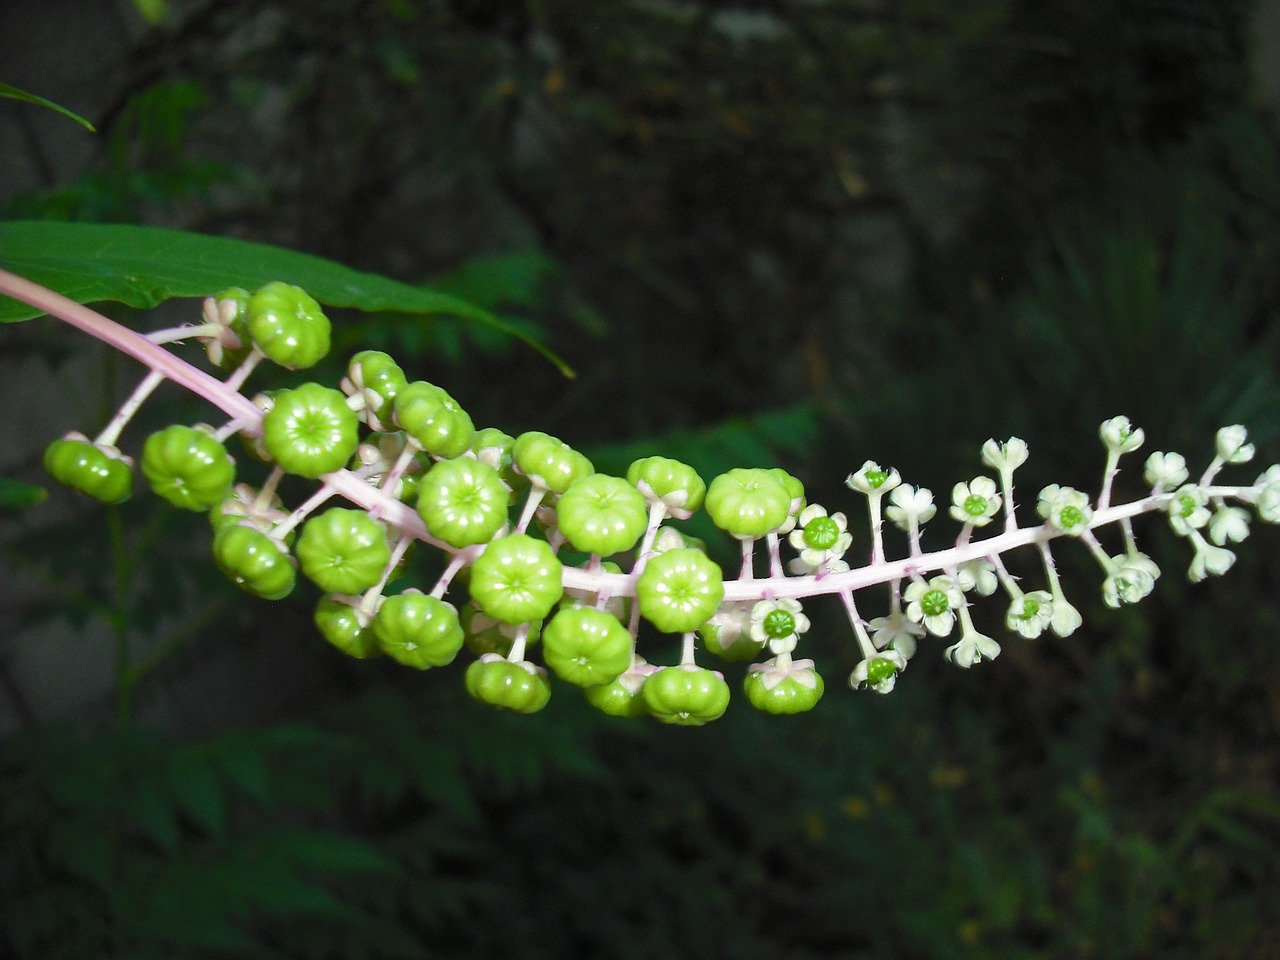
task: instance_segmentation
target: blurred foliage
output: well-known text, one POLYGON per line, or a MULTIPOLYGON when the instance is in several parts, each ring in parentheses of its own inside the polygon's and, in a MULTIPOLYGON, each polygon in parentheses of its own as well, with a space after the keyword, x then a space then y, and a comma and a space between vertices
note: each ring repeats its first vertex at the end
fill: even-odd
MULTIPOLYGON (((457 395, 480 425, 557 432, 612 472, 651 452, 686 458, 709 476, 729 466, 778 463, 805 480, 810 500, 847 510, 843 477, 869 456, 938 491, 975 473, 982 440, 1019 434, 1032 444, 1022 498, 1051 480, 1095 488, 1104 453, 1091 436, 1101 418, 1124 412, 1146 428, 1150 449, 1177 449, 1200 466, 1216 425, 1245 421, 1270 463, 1280 434, 1276 333, 1280 291, 1280 137, 1249 86, 1250 3, 1144 0, 1122 5, 1057 2, 499 3, 323 0, 225 0, 175 9, 100 75, 102 148, 81 178, 2 198, 6 216, 157 223, 284 245, 459 296, 547 343, 581 374, 571 385, 525 348, 474 323, 342 315, 334 332, 340 352, 378 345, 457 395)), ((1188 587, 1186 545, 1152 522, 1138 536, 1166 573, 1139 610, 1107 611, 1085 551, 1058 550, 1066 588, 1089 626, 1068 640, 1006 641, 994 611, 978 605, 979 626, 1005 642, 996 664, 956 672, 925 648, 888 699, 842 690, 854 657, 838 611, 813 603, 813 651, 830 687, 817 712, 788 722, 733 705, 724 720, 694 734, 599 718, 561 688, 544 716, 509 719, 464 702, 455 668, 408 677, 378 663, 348 663, 314 637, 306 595, 272 608, 242 599, 210 569, 203 524, 140 497, 110 517, 59 498, 0 517, 6 561, 34 585, 4 612, 16 625, 116 623, 126 685, 143 712, 223 649, 243 664, 272 651, 306 695, 242 703, 243 670, 220 676, 210 728, 191 738, 124 727, 75 732, 35 722, 2 744, 0 953, 23 957, 898 957, 1263 958, 1280 953, 1279 647, 1274 530, 1258 529, 1226 579, 1188 587)), ((76 347, 29 324, 6 332, 6 352, 64 359, 76 347)), ((18 482, 40 482, 35 461, 3 467, 18 482)), ((206 415, 171 396, 163 420, 206 415)), ((122 371, 104 362, 104 408, 122 371)), ((1117 495, 1136 493, 1136 464, 1121 474, 1117 495)))

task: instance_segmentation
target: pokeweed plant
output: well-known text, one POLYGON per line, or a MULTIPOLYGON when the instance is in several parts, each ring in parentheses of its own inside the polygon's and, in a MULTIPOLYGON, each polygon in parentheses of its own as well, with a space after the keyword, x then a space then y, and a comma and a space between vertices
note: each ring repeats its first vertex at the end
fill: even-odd
POLYGON ((1222 468, 1252 462, 1256 450, 1240 424, 1219 429, 1210 461, 1194 479, 1182 454, 1158 450, 1144 459, 1145 496, 1120 504, 1111 501, 1121 459, 1144 446, 1144 431, 1121 415, 1105 421, 1098 430, 1106 458, 1097 495, 1053 483, 1037 492, 1033 520, 1015 510, 1015 472, 1028 460, 1028 443, 1015 437, 982 445, 984 473, 953 485, 946 508, 959 530, 950 546, 926 552, 920 533, 939 510, 934 493, 867 459, 845 481, 867 504, 869 548, 864 563, 850 564, 854 538, 845 513, 807 502, 802 482, 781 469, 735 468, 705 482, 690 465, 660 455, 637 459, 622 478, 599 474, 585 455, 546 433, 479 428, 444 387, 409 378, 389 354, 367 349, 350 356, 341 382, 251 393, 247 381, 264 362, 293 371, 314 367, 330 350, 330 323, 319 302, 292 282, 228 288, 204 299, 198 321, 140 334, 30 279, 0 269, 0 292, 70 324, 141 362, 149 370, 115 416, 97 434, 71 433, 49 444, 43 462, 52 477, 94 499, 116 504, 133 494, 136 466, 152 491, 176 507, 209 514, 213 561, 235 584, 256 597, 278 601, 296 590, 299 570, 323 592, 313 619, 324 639, 356 658, 384 654, 416 670, 446 666, 465 648, 473 655, 463 682, 474 699, 521 714, 539 711, 553 694, 547 668, 604 713, 696 726, 721 717, 732 698, 723 674, 698 659, 750 660, 742 690, 751 706, 775 715, 810 711, 824 695, 824 682, 812 658, 797 656, 810 628, 805 603, 835 597, 847 616, 860 659, 847 680, 853 688, 888 694, 928 636, 947 640, 943 656, 963 669, 999 656, 1000 643, 977 629, 970 609, 976 599, 1002 595, 1006 628, 1015 636, 1072 635, 1083 621, 1063 590, 1052 555, 1058 542, 1076 540, 1097 559, 1105 604, 1116 607, 1146 598, 1162 571, 1139 547, 1132 521, 1157 513, 1192 547, 1187 576, 1193 583, 1228 571, 1253 517, 1280 523, 1280 465, 1270 466, 1247 485, 1220 482, 1222 468), (132 416, 166 379, 194 393, 223 412, 220 424, 172 425, 144 439, 136 462, 118 443, 132 416), (730 576, 675 525, 700 510, 741 545, 741 566, 730 576), (443 571, 434 582, 398 589, 409 550, 420 543, 443 553, 443 571), (679 662, 657 666, 641 655, 640 622, 681 639, 679 662), (244 483, 225 444, 235 435, 270 469, 261 485, 244 483), (1019 550, 1038 554, 1044 581, 1031 588, 1009 573, 1004 556, 1019 550), (311 497, 287 506, 276 491, 286 474, 318 482, 311 497), (888 588, 888 608, 868 620, 855 598, 877 585, 888 588), (167 348, 188 341, 201 343, 210 373, 167 348), (885 546, 886 523, 906 533, 906 553, 895 557, 885 546))

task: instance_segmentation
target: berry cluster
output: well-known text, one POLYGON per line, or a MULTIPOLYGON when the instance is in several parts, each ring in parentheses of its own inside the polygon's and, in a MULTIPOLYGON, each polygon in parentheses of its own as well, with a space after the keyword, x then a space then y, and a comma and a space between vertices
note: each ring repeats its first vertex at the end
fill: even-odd
POLYGON ((44 464, 56 479, 106 503, 120 502, 131 494, 133 462, 114 443, 144 398, 165 378, 185 385, 231 414, 222 427, 172 425, 146 439, 140 468, 152 490, 179 508, 209 513, 215 562, 238 586, 260 598, 281 599, 295 590, 298 569, 324 593, 314 613, 318 630, 335 646, 356 658, 384 654, 418 670, 448 664, 466 647, 475 656, 465 672, 465 687, 476 700, 525 714, 542 709, 552 694, 547 668, 605 713, 699 726, 724 714, 731 692, 721 672, 697 665, 697 649, 727 661, 751 661, 742 687, 751 706, 778 715, 811 710, 825 689, 812 659, 794 657, 811 624, 800 601, 827 593, 841 599, 862 655, 849 684, 886 694, 927 635, 952 638, 944 656, 962 668, 997 657, 1001 646, 974 626, 970 600, 1004 591, 1007 628, 1022 637, 1073 633, 1082 619, 1063 593, 1050 549, 1054 539, 1079 539, 1099 561, 1107 604, 1135 603, 1150 593, 1160 570, 1137 546, 1131 518, 1159 510, 1192 546, 1191 581, 1226 572, 1235 556, 1226 546, 1248 536, 1251 505, 1263 521, 1280 522, 1280 466, 1272 466, 1247 487, 1216 484, 1221 467, 1250 461, 1255 451, 1239 425, 1218 431, 1214 459, 1194 482, 1178 453, 1156 452, 1145 460, 1146 496, 1123 505, 1110 503, 1120 457, 1141 447, 1144 433, 1120 416, 1101 425, 1107 457, 1099 497, 1054 484, 1039 491, 1036 525, 1020 525, 1014 509, 1014 473, 1027 459, 1027 445, 1018 438, 984 444, 981 461, 995 474, 955 484, 947 514, 961 526, 952 546, 925 552, 920 531, 938 510, 931 491, 904 483, 896 471, 867 460, 845 483, 868 500, 870 560, 855 569, 844 559, 854 540, 845 515, 807 501, 802 483, 781 469, 733 469, 706 483, 691 466, 660 456, 637 459, 622 478, 597 473, 588 458, 552 435, 476 428, 465 410, 437 384, 411 381, 387 353, 364 350, 351 358, 338 388, 311 383, 246 399, 239 391, 263 359, 295 371, 316 364, 329 349, 330 324, 318 304, 298 288, 274 282, 253 293, 234 288, 204 302, 204 323, 140 337, 35 285, 4 288, 130 352, 153 370, 97 439, 74 433, 49 445, 44 464), (672 525, 701 509, 741 545, 741 569, 729 579, 699 544, 672 525), (428 591, 401 587, 408 551, 418 542, 444 552, 445 569, 428 591), (652 666, 636 650, 641 621, 683 640, 678 664, 652 666), (1004 566, 1005 552, 1034 546, 1044 563, 1044 587, 1025 591, 1004 566), (225 442, 235 434, 271 471, 257 488, 239 481, 225 442), (204 375, 157 345, 198 338, 213 366, 231 371, 222 381, 204 375), (315 494, 290 512, 275 491, 286 473, 321 481, 315 494), (858 590, 887 584, 889 613, 866 621, 854 601, 858 590), (883 535, 886 520, 906 534, 907 556, 888 558, 883 535), (1115 525, 1124 547, 1117 555, 1104 548, 1096 531, 1115 525), (565 564, 565 548, 589 558, 580 565, 565 564), (1002 532, 974 539, 1002 515, 1002 532), (337 495, 352 505, 319 509, 337 495))

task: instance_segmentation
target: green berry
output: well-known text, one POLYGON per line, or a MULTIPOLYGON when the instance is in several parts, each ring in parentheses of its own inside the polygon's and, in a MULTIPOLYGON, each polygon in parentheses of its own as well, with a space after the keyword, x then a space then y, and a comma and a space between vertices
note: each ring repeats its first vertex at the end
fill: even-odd
POLYGON ((769 470, 738 468, 716 477, 708 489, 705 500, 705 508, 715 524, 735 537, 746 539, 759 537, 776 530, 786 522, 791 510, 792 498, 783 483, 769 470))
POLYGON ((325 356, 330 349, 330 323, 318 303, 300 288, 281 282, 271 282, 250 296, 247 307, 247 326, 254 343, 264 355, 282 367, 295 370, 309 368, 325 356))
POLYGON ((688 548, 669 551, 650 560, 638 580, 636 590, 641 613, 660 630, 670 633, 680 633, 697 630, 714 614, 724 595, 724 585, 720 567, 698 550, 688 548))
POLYGON ((483 611, 498 620, 511 624, 518 624, 545 618, 563 594, 562 565, 548 544, 525 534, 514 534, 491 543, 472 565, 470 580, 471 595, 483 611))
POLYGON ((45 450, 44 467, 53 478, 66 485, 104 503, 119 503, 128 499, 131 493, 133 473, 130 464, 112 448, 105 449, 75 434, 53 442, 45 450))
POLYGON ((438 462, 420 481, 417 508, 430 533, 451 546, 460 548, 487 542, 502 529, 509 519, 508 489, 494 468, 478 460, 466 457, 438 462))
POLYGON ((368 409, 376 420, 384 424, 391 421, 395 398, 407 385, 407 379, 402 369, 387 353, 367 349, 358 353, 352 357, 348 365, 348 375, 352 388, 362 394, 369 405, 368 409))
POLYGON ((304 574, 326 592, 354 595, 362 592, 380 581, 390 559, 390 552, 384 527, 360 509, 333 508, 308 520, 304 526, 295 551, 304 574))
POLYGON ((766 641, 754 639, 751 634, 751 611, 755 602, 723 604, 710 619, 698 629, 704 648, 721 659, 733 662, 754 660, 764 647, 766 641))
POLYGON ((778 667, 774 659, 764 664, 752 664, 744 680, 744 691, 753 707, 771 714, 795 714, 811 710, 823 696, 824 684, 819 674, 815 671, 811 660, 794 661, 789 667, 778 667))
POLYGON ((648 714, 648 708, 641 691, 648 677, 659 669, 637 657, 634 664, 610 683, 589 687, 584 690, 584 696, 591 705, 605 714, 622 717, 636 717, 648 714))
POLYGON ((646 679, 641 693, 650 713, 664 723, 689 726, 699 726, 723 716, 730 699, 730 689, 720 673, 690 664, 662 668, 646 679))
POLYGON ((651 502, 660 500, 674 516, 686 519, 701 506, 706 492, 706 484, 693 468, 677 460, 659 456, 652 456, 634 461, 627 470, 627 481, 638 488, 651 502))
MULTIPOLYGON (((232 338, 231 344, 238 340, 238 345, 230 345, 220 336, 210 339, 206 348, 206 354, 214 365, 223 369, 231 369, 239 366, 248 356, 253 346, 248 328, 248 307, 250 295, 246 289, 232 286, 212 296, 214 314, 230 333, 232 338)), ((213 320, 206 307, 206 320, 213 320)))
POLYGON ((368 615, 354 607, 333 597, 326 596, 318 603, 313 620, 323 636, 334 646, 348 655, 360 659, 366 659, 378 654, 380 650, 374 631, 370 627, 368 615))
POLYGON ((306 383, 293 390, 282 391, 275 396, 273 405, 263 418, 263 443, 276 463, 289 473, 313 479, 342 468, 354 454, 358 446, 358 417, 348 406, 342 392, 313 383, 306 383))
POLYGON ((373 629, 384 652, 402 664, 420 669, 445 665, 453 661, 463 644, 463 633, 456 608, 443 600, 415 591, 389 597, 384 600, 373 622, 373 629))
POLYGON ((446 391, 433 384, 421 381, 409 384, 400 390, 394 400, 394 418, 397 425, 408 433, 427 452, 446 459, 457 457, 469 449, 474 430, 471 418, 446 391))
POLYGON ((197 511, 209 510, 224 501, 235 479, 235 465, 224 446, 207 431, 180 425, 173 425, 150 436, 144 446, 140 466, 154 492, 179 508, 197 511))
POLYGON ((570 683, 584 687, 610 683, 632 664, 633 638, 617 619, 604 611, 588 607, 570 607, 561 609, 542 631, 545 663, 560 677, 570 683))
POLYGON ((554 493, 563 493, 575 479, 594 473, 594 468, 586 457, 557 438, 544 433, 534 431, 524 433, 517 437, 512 446, 512 455, 515 468, 532 483, 554 493))
POLYGON ((293 561, 276 541, 264 534, 247 526, 234 525, 224 527, 216 533, 213 543, 213 552, 216 564, 233 582, 251 594, 270 600, 282 599, 291 593, 297 580, 293 561))
POLYGON ((573 547, 579 551, 605 556, 632 549, 646 528, 648 515, 644 498, 627 480, 602 474, 593 474, 575 479, 556 502, 557 526, 573 547))
POLYGON ((471 450, 478 460, 496 469, 509 490, 508 496, 509 502, 514 503, 521 499, 528 489, 529 485, 528 479, 514 470, 512 454, 515 439, 497 428, 489 427, 475 431, 472 438, 471 450))
POLYGON ((528 661, 510 662, 495 654, 486 654, 470 665, 465 674, 464 684, 469 694, 478 701, 523 714, 532 714, 545 707, 550 697, 550 687, 545 671, 528 661))

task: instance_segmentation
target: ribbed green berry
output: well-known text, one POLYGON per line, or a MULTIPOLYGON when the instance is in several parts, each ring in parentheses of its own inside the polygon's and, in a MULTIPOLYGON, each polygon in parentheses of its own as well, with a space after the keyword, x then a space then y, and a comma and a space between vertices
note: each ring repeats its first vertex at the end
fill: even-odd
POLYGON ((648 515, 645 499, 630 483, 620 478, 597 473, 575 479, 556 502, 557 526, 573 547, 580 551, 605 556, 632 549, 646 528, 648 515))
POLYGON ((587 701, 597 709, 608 715, 622 717, 634 717, 646 715, 649 711, 642 694, 643 683, 659 668, 646 663, 642 658, 636 657, 634 664, 611 682, 586 688, 583 693, 587 701))
POLYGON ((786 521, 790 511, 792 498, 779 479, 769 470, 738 468, 716 477, 708 488, 704 504, 707 512, 717 526, 738 538, 757 538, 777 529, 786 521))
POLYGON ((669 551, 650 560, 638 580, 636 588, 641 614, 663 632, 680 633, 697 630, 714 614, 724 595, 724 585, 720 567, 698 550, 686 548, 669 551))
POLYGON ((662 668, 645 680, 642 695, 650 713, 664 723, 688 726, 699 726, 719 718, 726 711, 730 698, 730 690, 722 675, 715 671, 697 667, 691 663, 662 668))
POLYGON ((797 478, 781 468, 772 468, 767 471, 778 481, 791 499, 793 510, 790 512, 797 512, 804 506, 805 494, 803 483, 797 478))
POLYGON ((508 498, 512 504, 523 498, 529 487, 529 480, 515 470, 512 457, 514 438, 497 428, 489 427, 475 431, 471 443, 471 450, 479 460, 496 469, 509 490, 508 498))
POLYGON ((457 457, 469 449, 474 429, 471 418, 446 391, 431 383, 420 381, 409 384, 400 390, 394 400, 394 419, 397 425, 408 433, 427 452, 446 459, 457 457))
POLYGON ((248 307, 250 296, 248 291, 239 287, 231 287, 213 295, 214 308, 220 321, 224 323, 234 339, 240 341, 238 346, 230 346, 220 337, 206 347, 206 353, 212 363, 221 369, 231 369, 240 365, 248 357, 253 345, 248 326, 248 307))
POLYGON ((367 614, 333 597, 326 596, 320 600, 314 614, 314 622, 324 638, 341 651, 357 659, 366 659, 376 655, 381 651, 367 614))
POLYGON ((562 679, 579 686, 586 687, 610 683, 632 664, 633 638, 617 619, 604 611, 588 607, 569 607, 560 609, 543 630, 543 656, 547 665, 562 679))
POLYGON ((144 445, 140 466, 154 492, 179 508, 197 511, 209 510, 226 499, 235 478, 235 465, 224 446, 207 431, 181 425, 173 425, 150 436, 144 445))
POLYGON ((495 654, 487 654, 470 665, 465 674, 464 683, 469 694, 478 701, 523 714, 532 714, 546 706, 550 697, 550 686, 544 670, 527 661, 510 662, 495 654))
POLYGON ((128 499, 131 493, 133 472, 127 460, 82 438, 73 436, 52 442, 46 449, 43 460, 45 469, 53 478, 66 485, 104 503, 119 503, 128 499))
POLYGON ((342 468, 358 448, 358 417, 347 405, 345 396, 340 391, 307 382, 295 389, 278 392, 263 420, 263 444, 277 464, 290 473, 313 479, 342 468))
POLYGON ((259 289, 250 297, 247 307, 247 326, 254 343, 264 355, 282 367, 295 370, 310 368, 328 353, 330 346, 330 323, 317 302, 300 288, 281 282, 272 282, 259 289))
POLYGON ((360 509, 333 508, 307 520, 294 551, 304 574, 326 592, 354 595, 362 592, 380 581, 390 559, 390 552, 385 528, 360 509))
POLYGON ((723 604, 710 619, 699 628, 698 632, 705 649, 721 659, 733 662, 754 660, 765 647, 765 639, 756 640, 751 634, 751 612, 754 602, 723 604))
POLYGON ((545 619, 563 594, 562 577, 563 567, 548 544, 525 534, 514 534, 492 542, 472 565, 470 579, 470 593, 483 612, 510 625, 545 619))
POLYGON ((706 484, 692 467, 674 459, 658 456, 652 456, 634 461, 627 470, 627 481, 641 490, 646 497, 661 501, 677 517, 687 518, 702 505, 706 491, 706 484))
POLYGON ((362 393, 370 404, 369 410, 380 424, 390 423, 394 407, 394 401, 399 392, 407 386, 408 381, 401 367, 385 351, 365 350, 354 355, 348 363, 348 377, 353 388, 362 393))
POLYGON ((402 664, 420 669, 445 665, 453 661, 463 644, 464 635, 456 608, 444 601, 419 592, 406 592, 385 599, 373 621, 373 629, 384 652, 402 664))
POLYGON ((751 705, 757 709, 776 715, 795 714, 811 710, 823 696, 824 684, 820 675, 815 671, 811 660, 794 661, 788 668, 779 668, 773 659, 765 663, 751 666, 744 680, 744 690, 751 705))
POLYGON ((417 509, 430 533, 451 546, 459 548, 487 542, 509 521, 508 489, 494 468, 478 460, 466 457, 438 462, 420 479, 417 509))
POLYGON ((594 473, 594 468, 586 457, 557 438, 541 432, 531 431, 522 434, 515 439, 512 448, 512 455, 515 468, 532 482, 554 493, 563 493, 575 479, 594 473))
POLYGON ((234 525, 224 527, 216 533, 213 543, 213 553, 217 566, 238 586, 250 593, 268 600, 282 599, 291 593, 297 580, 293 561, 275 540, 248 526, 234 525))

